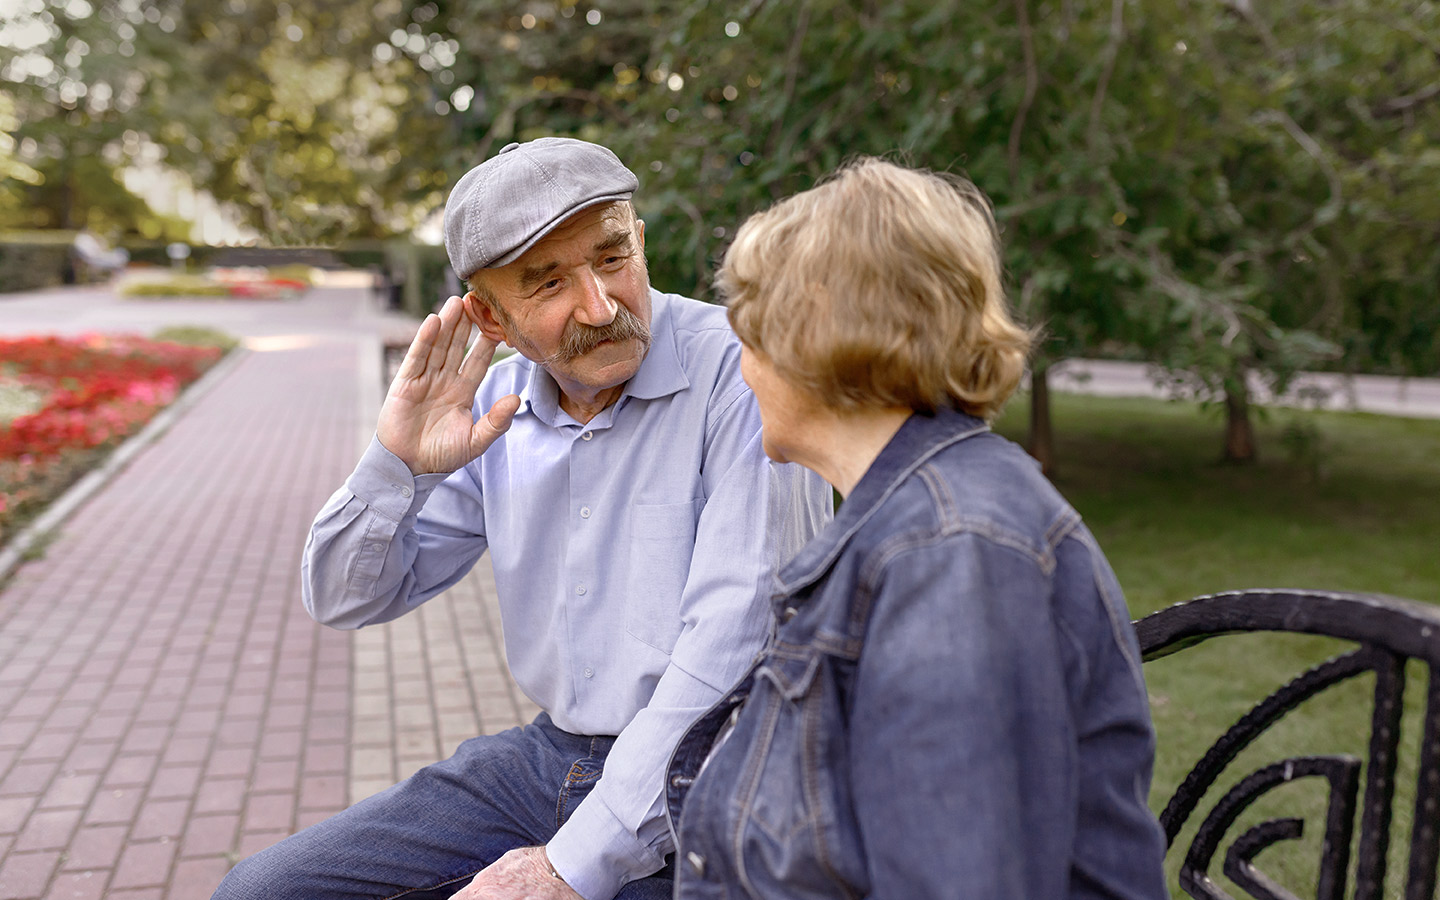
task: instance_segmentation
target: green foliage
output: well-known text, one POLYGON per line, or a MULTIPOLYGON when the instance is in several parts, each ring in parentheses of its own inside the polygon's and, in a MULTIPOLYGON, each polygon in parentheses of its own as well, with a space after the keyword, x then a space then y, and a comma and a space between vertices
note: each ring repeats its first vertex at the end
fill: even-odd
POLYGON ((267 267, 266 274, 268 278, 297 282, 308 287, 314 285, 317 280, 317 271, 314 266, 298 263, 292 263, 267 267))
POLYGON ((453 49, 437 40, 418 47, 409 43, 411 17, 400 0, 366 4, 323 2, 297 5, 271 0, 214 0, 177 7, 176 34, 185 49, 181 70, 199 77, 167 79, 157 100, 170 118, 157 132, 172 161, 194 175, 219 199, 245 212, 248 223, 277 245, 314 245, 407 231, 441 200, 446 180, 436 161, 446 123, 436 108, 440 58, 448 59, 453 49))
POLYGON ((151 274, 147 274, 123 281, 115 288, 117 295, 124 297, 151 298, 200 298, 207 297, 220 298, 229 297, 231 292, 228 286, 201 275, 167 272, 162 270, 151 274))
MULTIPOLYGON (((125 188, 121 168, 177 167, 274 243, 314 244, 403 234, 439 207, 454 178, 510 141, 562 133, 609 143, 637 172, 655 283, 706 297, 715 265, 743 218, 861 154, 893 155, 913 164, 968 173, 993 199, 1003 226, 1013 302, 1025 319, 1046 328, 1036 367, 1076 353, 1119 352, 1173 369, 1205 396, 1218 397, 1250 370, 1281 386, 1297 368, 1323 366, 1421 374, 1440 371, 1440 149, 1440 7, 1398 0, 1287 0, 1278 6, 1181 0, 896 0, 882 4, 827 0, 722 4, 698 0, 541 0, 521 6, 502 0, 330 0, 298 5, 271 0, 160 2, 21 0, 0 17, 0 109, 0 222, 68 225, 165 241, 178 225, 147 214, 125 188)), ((423 308, 445 279, 402 259, 407 304, 423 308)))
POLYGON ((1424 100, 1440 82, 1439 7, 1411 8, 1397 0, 1357 0, 1341 8, 1320 0, 1291 0, 1278 8, 1168 0, 1008 0, 859 4, 828 0, 734 6, 676 0, 643 65, 617 68, 594 90, 625 105, 626 117, 608 122, 607 139, 639 172, 652 268, 660 284, 705 295, 715 266, 739 223, 754 210, 804 188, 856 154, 892 155, 916 165, 964 172, 992 197, 1003 229, 1012 301, 1023 318, 1046 329, 1036 368, 1079 353, 1116 352, 1157 363, 1201 398, 1220 399, 1255 373, 1277 390, 1304 368, 1380 366, 1417 373, 1437 370, 1440 305, 1440 192, 1419 187, 1438 183, 1440 113, 1424 100))
POLYGON ((313 244, 355 237, 381 237, 410 229, 439 202, 445 178, 431 159, 446 121, 436 110, 433 52, 421 59, 402 52, 409 14, 400 0, 363 5, 332 0, 296 6, 273 0, 211 0, 195 3, 161 2, 22 0, 0 13, 0 122, 16 124, 0 145, 0 172, 23 175, 23 185, 6 181, 0 193, 0 224, 93 229, 114 238, 130 235, 151 240, 180 239, 173 222, 153 215, 119 182, 121 169, 179 171, 276 244, 313 244))
POLYGON ((210 327, 189 325, 177 325, 164 327, 153 334, 154 340, 193 346, 218 347, 223 351, 228 352, 239 345, 239 340, 230 334, 210 327))
POLYGON ((35 234, 0 238, 0 292, 23 291, 53 286, 62 283, 69 257, 71 232, 55 235, 35 234))
MULTIPOLYGON (((113 238, 138 232, 138 222, 160 223, 115 177, 125 150, 125 135, 138 140, 133 123, 142 123, 151 84, 174 52, 174 41, 145 19, 141 7, 133 4, 82 4, 27 0, 7 5, 0 17, 0 72, 0 117, 10 126, 0 147, 0 166, 18 172, 19 178, 0 192, 0 223, 12 227, 89 228, 113 238)), ((178 4, 153 4, 157 22, 171 21, 165 7, 178 4)))

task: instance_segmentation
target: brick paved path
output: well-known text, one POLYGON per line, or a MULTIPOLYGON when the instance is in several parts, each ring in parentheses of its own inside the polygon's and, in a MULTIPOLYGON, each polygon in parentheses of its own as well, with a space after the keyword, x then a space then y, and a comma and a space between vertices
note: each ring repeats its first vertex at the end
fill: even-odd
MULTIPOLYGON (((256 314, 269 336, 253 336, 252 347, 229 372, 68 521, 40 559, 23 565, 0 591, 0 899, 81 898, 204 900, 234 862, 447 754, 465 737, 527 721, 535 712, 505 675, 492 582, 485 565, 444 596, 393 624, 352 634, 323 629, 309 620, 299 602, 298 563, 309 520, 352 467, 379 400, 379 343, 359 292, 329 290, 256 314)), ((235 306, 216 310, 234 319, 235 306)))

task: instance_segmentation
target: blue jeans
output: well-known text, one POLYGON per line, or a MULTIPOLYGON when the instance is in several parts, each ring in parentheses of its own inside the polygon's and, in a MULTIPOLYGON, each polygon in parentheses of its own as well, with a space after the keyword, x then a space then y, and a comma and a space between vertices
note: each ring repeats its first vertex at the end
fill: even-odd
MULTIPOLYGON (((450 759, 428 766, 405 781, 244 860, 231 871, 214 894, 214 900, 375 900, 448 898, 465 886, 479 872, 511 849, 546 844, 598 780, 614 738, 579 736, 559 730, 543 712, 531 725, 465 741, 450 759)), ((669 865, 656 875, 627 884, 616 897, 625 900, 656 900, 672 896, 673 867, 669 865)))

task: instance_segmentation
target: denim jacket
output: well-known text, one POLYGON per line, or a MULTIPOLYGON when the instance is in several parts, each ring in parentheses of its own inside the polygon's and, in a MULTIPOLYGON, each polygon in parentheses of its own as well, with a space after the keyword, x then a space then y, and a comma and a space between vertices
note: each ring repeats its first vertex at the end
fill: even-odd
POLYGON ((1162 833, 1147 804, 1154 743, 1138 649, 1118 583, 1092 535, 1024 452, 970 416, 946 411, 911 417, 880 454, 829 525, 778 576, 776 634, 740 683, 696 722, 677 747, 670 763, 667 802, 678 843, 676 898, 739 898, 1164 898, 1162 833))

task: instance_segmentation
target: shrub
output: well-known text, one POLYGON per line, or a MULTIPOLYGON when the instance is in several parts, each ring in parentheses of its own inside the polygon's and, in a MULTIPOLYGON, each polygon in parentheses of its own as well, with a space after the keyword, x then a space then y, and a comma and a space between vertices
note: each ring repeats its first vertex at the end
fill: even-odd
POLYGON ((30 395, 30 402, 7 421, 0 421, 0 543, 118 444, 139 429, 222 356, 224 350, 212 344, 191 346, 177 341, 160 341, 131 336, 84 335, 70 339, 50 336, 0 339, 0 381, 30 395))
POLYGON ((65 280, 67 270, 70 265, 70 247, 71 233, 67 232, 61 237, 41 236, 0 239, 0 292, 14 292, 32 290, 59 285, 65 280))

